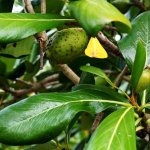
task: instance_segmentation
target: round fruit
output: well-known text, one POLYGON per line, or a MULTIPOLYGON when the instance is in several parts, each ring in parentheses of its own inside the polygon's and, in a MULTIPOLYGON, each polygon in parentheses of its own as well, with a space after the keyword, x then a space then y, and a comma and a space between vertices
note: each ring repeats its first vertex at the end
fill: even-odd
POLYGON ((143 0, 143 3, 147 10, 149 10, 150 8, 150 0, 143 0))
POLYGON ((95 85, 98 85, 96 86, 101 85, 106 85, 107 83, 105 79, 99 76, 96 76, 95 79, 95 85))
POLYGON ((70 29, 66 29, 59 31, 53 35, 50 39, 50 43, 48 45, 47 56, 51 61, 56 63, 58 64, 62 64, 69 63, 82 54, 86 47, 88 43, 88 37, 85 31, 81 28, 68 28, 70 29))
POLYGON ((137 86, 135 90, 136 94, 137 93, 141 92, 147 88, 150 87, 150 69, 145 69, 142 74, 140 78, 137 86))

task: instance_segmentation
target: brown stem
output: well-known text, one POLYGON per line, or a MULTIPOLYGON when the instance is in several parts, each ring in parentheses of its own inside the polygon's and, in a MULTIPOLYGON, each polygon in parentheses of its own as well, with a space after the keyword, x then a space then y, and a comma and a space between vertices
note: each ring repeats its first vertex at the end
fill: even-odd
POLYGON ((34 14, 35 12, 32 5, 30 0, 24 0, 25 6, 28 12, 34 14))
POLYGON ((39 91, 43 88, 45 88, 48 84, 48 86, 57 84, 60 82, 56 81, 52 81, 54 82, 49 81, 43 82, 45 81, 42 81, 38 83, 34 83, 32 87, 29 89, 27 89, 15 90, 13 94, 15 97, 20 97, 27 94, 34 92, 38 92, 39 91))
POLYGON ((41 0, 41 13, 44 14, 46 13, 46 1, 45 0, 41 0))
POLYGON ((114 84, 118 87, 123 79, 124 75, 126 74, 128 70, 128 66, 126 65, 119 75, 117 77, 114 84))
POLYGON ((104 28, 105 29, 109 31, 117 31, 119 30, 115 27, 106 25, 104 28))
POLYGON ((28 86, 32 86, 32 83, 27 81, 22 80, 18 78, 17 77, 16 81, 23 84, 28 86))
POLYGON ((74 84, 78 84, 80 80, 80 79, 74 72, 67 64, 59 64, 58 66, 60 70, 64 73, 64 75, 70 79, 74 84))
POLYGON ((133 92, 130 99, 130 101, 132 105, 137 107, 138 109, 139 107, 136 100, 136 96, 133 92))
POLYGON ((146 9, 143 3, 142 3, 138 0, 132 0, 134 6, 138 7, 140 10, 145 11, 146 9))
MULTIPOLYGON (((43 69, 43 55, 44 57, 43 52, 46 46, 46 43, 47 39, 48 39, 45 31, 38 33, 35 34, 35 37, 39 43, 40 47, 40 69, 43 69)), ((33 13, 34 15, 35 12, 32 5, 30 0, 24 0, 25 6, 27 10, 29 13, 33 13)), ((44 13, 42 14, 46 13, 46 1, 45 0, 41 0, 41 13, 44 13)))
POLYGON ((43 40, 40 40, 39 38, 40 50, 40 69, 43 69, 43 56, 44 44, 43 40))
POLYGON ((118 56, 122 57, 122 54, 120 52, 118 47, 112 42, 101 32, 99 32, 97 36, 101 44, 105 45, 103 46, 105 47, 109 50, 108 51, 118 56))
POLYGON ((130 82, 130 78, 127 76, 123 76, 123 80, 124 80, 128 82, 130 82))
POLYGON ((95 131, 99 124, 103 116, 103 113, 101 112, 96 115, 98 116, 96 116, 91 129, 90 132, 91 133, 93 133, 95 131))
MULTIPOLYGON (((52 75, 47 77, 39 82, 33 83, 32 84, 31 88, 27 89, 14 90, 10 88, 9 89, 5 89, 6 92, 10 92, 14 97, 14 99, 5 103, 0 104, 2 105, 4 105, 7 104, 5 105, 11 104, 16 101, 17 98, 21 98, 20 97, 33 92, 37 92, 44 88, 45 88, 50 85, 55 85, 59 83, 58 80, 59 75, 58 74, 54 74, 52 75)), ((20 79, 19 82, 20 80, 23 84, 24 83, 26 82, 22 82, 20 79)))

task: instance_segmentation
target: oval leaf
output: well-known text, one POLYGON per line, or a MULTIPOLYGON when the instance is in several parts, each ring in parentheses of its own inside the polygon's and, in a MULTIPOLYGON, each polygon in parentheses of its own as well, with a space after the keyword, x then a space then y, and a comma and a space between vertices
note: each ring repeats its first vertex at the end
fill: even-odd
POLYGON ((130 108, 124 108, 112 113, 111 115, 110 115, 101 123, 92 136, 88 145, 87 146, 86 150, 136 150, 136 139, 134 121, 134 112, 132 107, 128 107, 130 108))
POLYGON ((0 50, 0 55, 9 55, 17 58, 18 57, 28 55, 31 53, 32 47, 35 41, 35 38, 32 36, 31 36, 27 38, 22 40, 15 43, 11 43, 6 45, 6 47, 0 50))
POLYGON ((135 58, 132 70, 131 78, 131 82, 132 90, 135 90, 137 85, 138 85, 139 80, 144 68, 146 60, 146 51, 144 46, 142 42, 143 41, 138 40, 140 41, 137 43, 137 46, 135 58))
POLYGON ((116 88, 116 86, 114 84, 107 76, 104 72, 104 71, 99 68, 92 66, 82 66, 79 68, 83 71, 91 73, 101 77, 105 79, 111 86, 116 88))
POLYGON ((119 42, 119 47, 130 68, 130 70, 133 66, 134 60, 136 53, 137 44, 139 40, 143 40, 142 41, 146 50, 147 56, 147 60, 145 64, 146 67, 149 63, 150 65, 150 41, 149 43, 150 35, 150 13, 149 11, 141 14, 133 20, 132 25, 132 29, 130 33, 119 42))
POLYGON ((107 76, 104 72, 102 72, 104 71, 99 68, 91 66, 82 66, 79 68, 83 71, 91 73, 101 77, 102 78, 106 80, 108 84, 110 84, 113 88, 117 89, 130 100, 130 97, 122 90, 115 85, 107 76))
POLYGON ((78 90, 73 92, 67 93, 61 93, 41 94, 28 98, 10 106, 0 111, 0 142, 11 145, 22 145, 38 143, 46 142, 60 134, 62 130, 64 130, 77 113, 84 111, 91 113, 98 113, 111 106, 115 106, 111 103, 115 104, 120 102, 110 100, 111 98, 110 96, 102 92, 89 89, 91 90, 78 90))
POLYGON ((113 99, 115 99, 115 101, 125 102, 128 103, 128 99, 127 99, 122 95, 120 93, 116 92, 117 91, 109 87, 102 85, 97 85, 99 86, 94 85, 84 84, 79 84, 75 86, 71 89, 75 91, 76 90, 86 89, 97 90, 106 94, 113 99))
POLYGON ((20 14, 22 13, 17 14, 11 13, 0 13, 0 42, 5 43, 14 42, 23 39, 36 33, 39 32, 49 29, 57 27, 68 21, 72 21, 74 19, 67 19, 61 16, 48 14, 30 14, 26 13, 20 14))
POLYGON ((131 27, 131 25, 128 19, 111 4, 109 3, 105 0, 82 0, 78 1, 70 2, 69 7, 69 9, 71 13, 83 27, 87 32, 93 35, 94 34, 96 35, 98 31, 100 31, 104 26, 105 25, 115 21, 118 22, 120 22, 127 26, 128 29, 132 28, 131 27))

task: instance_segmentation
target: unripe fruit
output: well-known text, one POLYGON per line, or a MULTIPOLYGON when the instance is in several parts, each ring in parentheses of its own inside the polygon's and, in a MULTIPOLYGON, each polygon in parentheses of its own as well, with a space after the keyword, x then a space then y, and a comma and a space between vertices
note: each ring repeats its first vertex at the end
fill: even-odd
POLYGON ((99 76, 96 76, 95 79, 95 85, 98 85, 96 86, 101 85, 106 85, 107 83, 105 79, 99 76))
POLYGON ((146 9, 149 10, 150 8, 150 0, 143 0, 143 3, 146 9))
POLYGON ((141 92, 147 88, 150 87, 150 69, 145 69, 142 74, 140 78, 137 86, 135 90, 136 94, 137 93, 141 92))
POLYGON ((82 54, 86 47, 88 43, 88 37, 85 31, 81 28, 68 28, 70 29, 66 29, 59 31, 53 35, 50 39, 50 44, 48 44, 48 47, 47 56, 51 61, 56 63, 58 64, 62 64, 69 63, 82 54))

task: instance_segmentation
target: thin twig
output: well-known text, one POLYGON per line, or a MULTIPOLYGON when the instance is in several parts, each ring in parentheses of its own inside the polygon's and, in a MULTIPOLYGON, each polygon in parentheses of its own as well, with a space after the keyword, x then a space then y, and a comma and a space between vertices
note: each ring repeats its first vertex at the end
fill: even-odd
POLYGON ((44 44, 43 40, 39 40, 40 50, 40 69, 43 69, 43 56, 44 46, 43 42, 44 44))
POLYGON ((123 80, 127 81, 125 82, 130 82, 130 78, 127 76, 123 76, 123 80))
POLYGON ((145 11, 146 9, 143 3, 142 3, 138 0, 132 0, 133 5, 139 8, 141 11, 145 11))
POLYGON ((15 90, 10 88, 8 89, 3 89, 7 92, 9 92, 14 96, 15 100, 16 98, 20 98, 20 97, 33 92, 37 92, 44 88, 46 88, 48 86, 58 84, 58 80, 59 74, 54 74, 45 78, 39 82, 32 83, 32 84, 31 88, 27 89, 25 89, 15 90))
MULTIPOLYGON (((46 42, 48 38, 45 31, 38 33, 35 34, 35 37, 39 43, 40 47, 40 69, 43 69, 43 55, 44 57, 43 52, 46 46, 46 42)), ((25 6, 28 12, 34 14, 35 12, 32 5, 30 0, 24 0, 25 6)), ((41 13, 44 13, 42 14, 46 13, 46 1, 45 0, 41 0, 41 13)))
MULTIPOLYGON (((43 50, 46 44, 47 38, 46 32, 43 32, 35 34, 36 39, 39 41, 40 47, 40 69, 44 68, 43 67, 43 50)), ((70 68, 69 66, 65 64, 60 64, 62 65, 59 65, 60 70, 62 70, 65 75, 75 84, 78 84, 80 79, 70 68)), ((24 0, 27 10, 30 14, 31 11, 33 14, 34 10, 32 6, 31 2, 27 1, 29 0, 24 0), (32 7, 32 12, 31 10, 32 7)), ((46 13, 46 2, 45 0, 41 0, 41 13, 46 13)))
POLYGON ((119 72, 111 70, 107 69, 109 70, 105 70, 103 71, 107 74, 111 74, 112 75, 113 74, 114 75, 118 73, 119 72))
POLYGON ((115 27, 106 25, 104 28, 104 29, 112 31, 117 31, 119 30, 115 27))
MULTIPOLYGON (((47 40, 47 36, 45 31, 44 30, 41 34, 41 37, 39 38, 39 42, 41 46, 40 47, 40 59, 41 57, 40 62, 40 69, 43 69, 43 60, 44 54, 43 56, 44 47, 46 47, 46 45, 45 45, 47 40)), ((46 1, 45 0, 41 0, 41 13, 44 14, 46 13, 46 1)))
POLYGON ((64 75, 70 79, 74 84, 78 84, 80 80, 80 79, 73 71, 67 64, 59 64, 58 66, 60 70, 64 73, 64 75))
POLYGON ((41 13, 44 14, 46 13, 46 1, 45 0, 41 0, 41 13))
POLYGON ((34 14, 35 12, 32 5, 30 0, 24 0, 25 6, 28 12, 34 14))
POLYGON ((16 81, 23 84, 28 86, 32 86, 32 83, 27 81, 22 80, 18 78, 17 77, 16 81))
POLYGON ((112 42, 101 32, 99 32, 97 36, 101 44, 103 44, 108 50, 110 52, 120 57, 122 57, 122 54, 120 52, 118 47, 112 42))
POLYGON ((98 116, 96 116, 91 129, 90 132, 91 133, 93 133, 99 125, 100 122, 103 116, 103 113, 101 112, 96 115, 98 116))
POLYGON ((128 66, 126 64, 124 68, 121 72, 117 77, 114 84, 118 87, 123 79, 124 75, 126 74, 128 70, 128 66))

